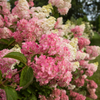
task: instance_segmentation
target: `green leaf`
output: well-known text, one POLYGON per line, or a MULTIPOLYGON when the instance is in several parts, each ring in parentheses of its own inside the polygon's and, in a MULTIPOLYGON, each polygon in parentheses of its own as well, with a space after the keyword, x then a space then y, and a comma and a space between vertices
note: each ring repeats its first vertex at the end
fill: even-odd
POLYGON ((37 100, 36 96, 33 94, 32 93, 32 98, 31 96, 30 100, 37 100))
POLYGON ((13 33, 15 31, 14 28, 9 27, 9 28, 13 33))
POLYGON ((22 71, 21 73, 20 82, 20 87, 23 87, 24 90, 26 88, 32 83, 33 79, 33 69, 30 67, 26 66, 22 71))
POLYGON ((3 57, 6 58, 13 58, 18 60, 26 65, 27 59, 26 58, 22 53, 18 52, 11 52, 9 53, 3 57))
POLYGON ((16 40, 14 38, 10 38, 8 45, 9 46, 16 40))
POLYGON ((2 73, 0 69, 0 81, 2 78, 2 73))
POLYGON ((10 87, 5 86, 7 87, 3 88, 5 89, 6 95, 7 100, 18 100, 17 97, 18 99, 17 93, 14 88, 10 87))
POLYGON ((0 42, 2 42, 6 44, 8 44, 9 41, 6 39, 0 39, 0 42))

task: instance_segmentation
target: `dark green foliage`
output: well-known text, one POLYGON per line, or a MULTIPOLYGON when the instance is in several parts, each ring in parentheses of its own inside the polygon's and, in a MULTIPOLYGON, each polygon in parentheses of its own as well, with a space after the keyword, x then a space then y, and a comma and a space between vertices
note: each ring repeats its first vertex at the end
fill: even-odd
POLYGON ((0 69, 0 81, 2 78, 2 73, 0 69))
POLYGON ((100 15, 99 15, 96 20, 96 29, 100 34, 100 15))
POLYGON ((7 100, 18 100, 17 97, 18 99, 17 93, 14 88, 7 86, 5 87, 4 87, 6 94, 6 96, 7 100))
POLYGON ((0 50, 7 49, 7 48, 10 49, 12 48, 15 41, 15 39, 14 38, 11 38, 7 39, 0 39, 0 50))
POLYGON ((47 85, 42 85, 44 86, 39 85, 39 82, 36 82, 35 78, 33 81, 33 84, 31 85, 32 87, 32 89, 34 89, 37 96, 37 98, 39 94, 44 95, 47 97, 49 97, 50 93, 51 95, 52 89, 53 88, 51 88, 47 85))
POLYGON ((33 69, 30 67, 26 66, 22 71, 21 73, 20 82, 20 87, 23 87, 23 89, 27 88, 33 81, 33 69))
POLYGON ((39 6, 43 7, 41 6, 46 5, 48 4, 48 0, 34 0, 34 2, 35 6, 34 4, 35 7, 39 6))
POLYGON ((13 58, 18 60, 26 65, 27 59, 26 58, 22 53, 18 52, 11 52, 9 53, 3 57, 6 58, 13 58))
POLYGON ((52 89, 53 88, 51 88, 47 85, 40 86, 38 81, 37 83, 35 78, 34 77, 32 84, 30 84, 27 88, 23 89, 22 89, 16 93, 18 93, 18 100, 39 100, 39 95, 46 95, 44 96, 49 97, 50 93, 51 95, 52 89))

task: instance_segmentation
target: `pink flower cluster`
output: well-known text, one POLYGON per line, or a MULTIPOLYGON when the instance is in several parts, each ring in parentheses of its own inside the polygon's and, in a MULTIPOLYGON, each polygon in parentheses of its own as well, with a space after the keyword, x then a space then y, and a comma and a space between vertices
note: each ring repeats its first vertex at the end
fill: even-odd
POLYGON ((29 21, 25 19, 20 19, 22 20, 18 21, 17 26, 17 30, 13 33, 12 34, 13 37, 15 38, 16 42, 20 42, 19 43, 23 41, 23 40, 26 41, 35 41, 37 37, 40 37, 42 33, 40 31, 43 29, 39 28, 38 24, 37 26, 38 19, 37 18, 33 18, 29 20, 29 21))
POLYGON ((70 91, 70 95, 72 98, 72 100, 85 100, 87 98, 81 94, 78 93, 73 91, 70 91))
POLYGON ((72 55, 70 49, 69 45, 66 45, 70 43, 67 41, 65 41, 61 39, 55 34, 51 33, 53 34, 48 35, 46 34, 42 35, 42 37, 40 39, 39 44, 37 44, 34 42, 26 42, 22 44, 22 50, 21 50, 23 54, 27 56, 28 58, 30 60, 31 57, 36 54, 40 54, 40 57, 39 58, 35 57, 35 63, 32 62, 32 63, 29 61, 30 62, 27 64, 31 65, 31 66, 34 70, 35 78, 36 76, 37 81, 39 81, 41 85, 49 83, 52 79, 56 80, 58 85, 63 86, 67 86, 71 80, 72 78, 71 69, 72 71, 72 65, 70 59, 70 55, 72 55), (53 57, 54 55, 54 59, 53 57), (62 45, 59 45, 60 44, 62 45), (43 55, 44 54, 46 55, 43 55))
POLYGON ((79 78, 75 79, 75 81, 74 82, 77 87, 84 86, 85 80, 85 78, 81 76, 79 78))
POLYGON ((100 55, 100 48, 97 46, 86 46, 86 52, 89 54, 91 58, 94 57, 98 57, 96 56, 100 55))
POLYGON ((74 33, 75 38, 76 37, 78 37, 82 36, 82 35, 84 31, 81 27, 77 25, 78 26, 74 26, 76 27, 70 30, 74 33))
POLYGON ((56 66, 53 58, 51 57, 47 57, 47 59, 45 55, 41 55, 39 58, 35 57, 35 59, 36 63, 32 63, 34 64, 30 66, 34 69, 34 74, 37 80, 38 81, 39 81, 41 85, 45 85, 45 84, 49 83, 49 81, 53 79, 57 74, 58 70, 57 66, 56 66))
POLYGON ((8 100, 6 98, 6 94, 4 90, 2 89, 0 89, 0 100, 8 100))
POLYGON ((43 53, 48 53, 50 55, 59 55, 60 57, 63 56, 61 57, 66 56, 70 57, 71 53, 70 55, 71 52, 67 45, 68 43, 68 41, 66 40, 64 40, 56 35, 56 34, 51 33, 50 35, 42 35, 42 38, 41 36, 39 43, 40 41, 40 46, 43 53))
POLYGON ((4 1, 4 0, 0 2, 0 7, 1 5, 0 10, 0 14, 4 14, 3 15, 11 13, 10 12, 10 10, 6 1, 4 1))
POLYGON ((89 93, 88 95, 87 93, 87 96, 93 99, 97 99, 97 95, 95 93, 97 87, 98 87, 96 83, 92 80, 86 80, 88 81, 87 85, 87 89, 89 93))
POLYGON ((32 67, 34 71, 34 75, 36 78, 38 82, 39 80, 40 84, 40 85, 44 85, 49 83, 50 81, 55 80, 58 85, 63 86, 67 86, 71 80, 72 76, 71 72, 69 70, 68 72, 68 64, 66 63, 67 64, 65 67, 63 63, 64 62, 59 61, 57 65, 55 59, 51 57, 47 57, 47 59, 45 55, 41 55, 39 58, 35 57, 35 61, 37 62, 33 63, 32 63, 31 67, 32 67), (60 65, 63 64, 63 66, 60 65))
POLYGON ((33 0, 29 0, 29 6, 32 7, 34 6, 33 0))
POLYGON ((64 0, 49 0, 49 3, 53 4, 52 5, 57 7, 58 8, 58 12, 62 15, 63 15, 67 14, 69 9, 71 8, 71 3, 70 5, 71 0, 68 1, 64 0))
POLYGON ((11 52, 13 51, 6 49, 2 49, 4 50, 0 51, 0 70, 1 70, 3 74, 7 73, 7 71, 11 69, 11 67, 15 62, 16 64, 16 60, 15 59, 7 58, 3 58, 4 56, 10 52, 11 52))
POLYGON ((89 65, 88 61, 81 60, 80 62, 80 66, 84 69, 86 69, 85 74, 88 76, 92 76, 94 72, 98 71, 97 70, 97 65, 94 63, 90 63, 89 65))
POLYGON ((83 37, 79 37, 81 38, 78 38, 78 43, 79 49, 83 49, 81 48, 88 46, 90 44, 90 40, 83 37))
POLYGON ((61 90, 56 88, 51 92, 53 93, 49 95, 51 96, 47 98, 43 95, 41 95, 39 96, 40 100, 69 100, 68 96, 66 95, 66 91, 62 89, 61 90))
POLYGON ((29 5, 27 1, 25 0, 19 0, 15 7, 12 9, 12 13, 13 15, 17 15, 18 17, 22 19, 23 18, 29 19, 30 18, 30 14, 29 5))
MULTIPOLYGON (((12 52, 12 50, 4 49, 0 51, 0 69, 2 73, 2 75, 4 78, 8 78, 11 79, 15 72, 16 74, 17 70, 18 69, 13 69, 14 65, 17 61, 15 59, 9 58, 3 58, 5 55, 11 52, 12 52)), ((13 79, 14 82, 19 83, 19 74, 18 74, 14 76, 13 79)))
POLYGON ((30 41, 28 42, 26 42, 22 43, 22 47, 21 51, 25 56, 30 58, 31 57, 36 54, 39 54, 40 53, 40 49, 38 44, 36 42, 32 41, 33 42, 30 41))
POLYGON ((11 33, 12 34, 11 30, 6 27, 2 27, 4 28, 0 28, 0 40, 2 38, 7 39, 5 38, 10 38, 11 33))

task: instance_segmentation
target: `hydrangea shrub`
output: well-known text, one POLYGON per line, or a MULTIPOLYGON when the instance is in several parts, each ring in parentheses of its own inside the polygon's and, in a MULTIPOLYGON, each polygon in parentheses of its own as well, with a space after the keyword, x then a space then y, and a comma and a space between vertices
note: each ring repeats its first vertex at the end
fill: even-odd
POLYGON ((59 14, 63 15, 67 14, 67 13, 71 6, 71 0, 49 0, 47 5, 42 6, 44 7, 34 7, 33 0, 19 0, 15 2, 15 6, 11 11, 10 4, 5 0, 0 0, 0 57, 0 100, 57 100, 85 100, 87 96, 93 99, 97 99, 96 91, 97 85, 93 80, 89 80, 88 77, 90 77, 97 71, 98 63, 90 63, 90 61, 94 59, 100 55, 100 46, 90 46, 89 33, 93 33, 89 24, 84 22, 80 24, 76 24, 71 21, 67 20, 65 24, 63 24, 63 18, 58 16, 59 14), (55 9, 58 14, 54 13, 55 9))

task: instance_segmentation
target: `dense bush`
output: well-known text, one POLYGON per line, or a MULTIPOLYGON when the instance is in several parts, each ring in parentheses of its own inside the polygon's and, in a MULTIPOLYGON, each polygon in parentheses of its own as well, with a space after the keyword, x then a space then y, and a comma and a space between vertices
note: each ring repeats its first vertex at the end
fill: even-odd
POLYGON ((97 84, 92 80, 87 79, 92 76, 94 72, 96 72, 99 63, 90 63, 90 61, 96 58, 100 53, 100 46, 89 46, 90 42, 89 38, 93 33, 90 23, 84 22, 80 19, 77 20, 73 19, 70 21, 68 20, 64 25, 62 17, 59 17, 59 13, 64 16, 68 11, 71 6, 71 0, 49 0, 48 2, 49 4, 42 7, 33 7, 34 5, 33 1, 31 0, 28 2, 25 0, 20 0, 14 4, 16 5, 10 12, 10 6, 6 0, 1 0, 0 3, 0 100, 39 100, 37 99, 44 100, 85 100, 87 96, 93 99, 97 99, 97 95, 95 93, 97 87, 97 84))

